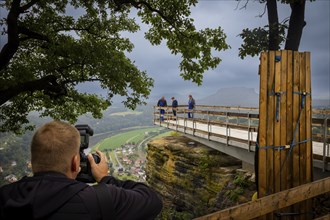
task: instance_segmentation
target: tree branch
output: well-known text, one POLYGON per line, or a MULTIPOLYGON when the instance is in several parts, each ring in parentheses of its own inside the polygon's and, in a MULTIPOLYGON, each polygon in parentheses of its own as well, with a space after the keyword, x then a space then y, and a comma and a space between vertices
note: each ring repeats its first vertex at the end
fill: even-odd
POLYGON ((7 19, 8 33, 7 31, 8 40, 6 44, 3 47, 0 52, 0 70, 4 69, 12 58, 18 49, 19 45, 19 38, 18 23, 18 19, 20 12, 20 4, 21 0, 13 0, 11 6, 10 10, 8 14, 7 19))
POLYGON ((25 5, 21 7, 20 8, 21 11, 23 12, 27 10, 34 5, 40 1, 41 0, 33 0, 31 1, 25 5))
POLYGON ((53 75, 49 75, 37 80, 30 81, 16 85, 4 90, 0 90, 0 106, 7 102, 8 101, 12 98, 20 94, 21 93, 25 92, 44 91, 44 93, 54 97, 67 94, 66 93, 66 89, 64 85, 65 84, 58 84, 57 81, 57 77, 53 75))
POLYGON ((185 37, 189 37, 185 35, 178 29, 173 21, 165 15, 159 10, 152 7, 149 2, 144 1, 126 0, 114 0, 114 1, 118 8, 117 10, 120 10, 122 5, 126 4, 130 4, 136 8, 139 9, 141 9, 141 5, 145 6, 149 11, 154 12, 155 12, 170 25, 182 35, 185 37))
POLYGON ((148 3, 144 1, 139 1, 141 2, 136 2, 136 3, 145 5, 150 11, 155 12, 162 18, 172 26, 175 27, 174 23, 168 18, 159 10, 154 8, 148 3))
MULTIPOLYGON (((20 33, 21 33, 29 37, 29 39, 34 39, 46 41, 49 43, 50 41, 48 37, 44 35, 37 33, 26 28, 21 26, 18 27, 20 33)), ((24 38, 25 40, 27 39, 25 38, 24 38)))

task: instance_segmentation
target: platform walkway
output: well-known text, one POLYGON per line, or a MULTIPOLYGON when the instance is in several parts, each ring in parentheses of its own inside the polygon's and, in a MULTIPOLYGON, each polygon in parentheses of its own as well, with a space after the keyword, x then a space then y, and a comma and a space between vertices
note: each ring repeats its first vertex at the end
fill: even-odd
MULTIPOLYGON (((258 108, 219 106, 197 106, 193 112, 195 118, 188 118, 188 113, 187 106, 180 106, 177 110, 177 115, 175 118, 172 113, 172 108, 164 108, 165 114, 160 116, 159 107, 154 107, 154 124, 182 133, 194 140, 232 156, 252 165, 254 164, 254 159, 258 130, 258 108)), ((330 171, 330 156, 329 152, 330 134, 330 110, 313 110, 313 149, 314 167, 330 171)))

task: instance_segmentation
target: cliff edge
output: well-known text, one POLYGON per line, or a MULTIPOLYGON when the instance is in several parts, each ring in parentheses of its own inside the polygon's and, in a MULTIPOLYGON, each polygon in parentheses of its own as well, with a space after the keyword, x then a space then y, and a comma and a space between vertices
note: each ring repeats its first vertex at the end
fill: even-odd
POLYGON ((148 143, 146 170, 148 184, 157 191, 163 200, 164 206, 163 210, 159 219, 190 219, 217 211, 231 206, 250 201, 255 190, 254 175, 241 169, 241 161, 232 157, 193 141, 183 136, 170 136, 152 141, 148 143))

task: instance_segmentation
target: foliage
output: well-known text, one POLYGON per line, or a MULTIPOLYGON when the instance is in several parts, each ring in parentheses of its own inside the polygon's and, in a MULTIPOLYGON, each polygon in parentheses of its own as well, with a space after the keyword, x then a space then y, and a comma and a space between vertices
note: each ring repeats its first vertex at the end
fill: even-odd
POLYGON ((26 165, 30 160, 30 148, 29 150, 31 132, 27 132, 24 136, 17 136, 13 134, 7 133, 3 133, 0 137, 0 166, 3 171, 4 172, 0 172, 0 186, 8 183, 4 179, 7 175, 14 174, 19 179, 22 177, 31 173, 31 169, 26 165), (16 161, 16 165, 11 164, 16 161))
MULTIPOLYGON (((251 57, 257 56, 263 51, 264 51, 268 50, 269 44, 269 27, 268 25, 263 28, 259 27, 251 30, 247 28, 243 30, 241 34, 238 35, 243 39, 243 43, 239 49, 239 56, 242 60, 243 59, 248 55, 253 56, 251 57)), ((279 39, 280 37, 280 44, 281 44, 286 41, 285 40, 285 30, 287 29, 287 25, 285 24, 279 24, 280 30, 279 39)))
POLYGON ((237 174, 236 174, 234 178, 233 183, 235 187, 226 191, 225 194, 226 197, 230 200, 235 202, 238 200, 239 196, 244 194, 245 189, 250 186, 250 183, 243 174, 239 173, 237 174))
POLYGON ((175 131, 171 131, 170 134, 170 136, 176 136, 174 137, 181 136, 181 135, 179 132, 175 131))
POLYGON ((240 195, 243 195, 244 191, 244 189, 240 187, 226 191, 225 196, 226 196, 230 199, 229 200, 233 201, 237 201, 240 195))
POLYGON ((163 207, 162 211, 161 212, 157 217, 156 220, 166 220, 171 219, 182 220, 193 219, 194 217, 194 215, 193 214, 186 211, 179 211, 175 210, 177 209, 176 207, 170 208, 163 207))
MULTIPOLYGON (((299 47, 303 29, 306 24, 304 20, 305 8, 305 4, 307 0, 259 0, 259 3, 265 4, 265 10, 259 17, 265 16, 267 10, 268 21, 268 25, 251 29, 245 28, 239 36, 243 39, 243 43, 239 49, 239 57, 243 59, 248 55, 253 57, 260 54, 261 51, 272 50, 279 50, 282 43, 285 42, 285 49, 297 51, 299 47), (278 16, 278 10, 277 3, 282 4, 286 4, 290 6, 291 11, 291 15, 287 18, 280 22, 278 16)), ((246 8, 250 0, 237 0, 239 4, 243 3, 241 9, 246 8)), ((312 2, 316 0, 308 0, 312 2)))
POLYGON ((212 163, 212 162, 208 156, 206 155, 207 156, 202 156, 199 161, 198 164, 198 168, 199 168, 204 171, 208 169, 210 167, 210 163, 212 163))
POLYGON ((246 177, 242 174, 238 173, 240 174, 237 174, 234 178, 234 179, 233 183, 237 186, 242 187, 240 188, 245 188, 249 186, 250 184, 251 183, 247 181, 246 177))
POLYGON ((135 109, 137 105, 144 104, 149 95, 154 82, 145 71, 138 69, 134 62, 125 55, 132 51, 135 46, 124 36, 126 32, 136 33, 140 28, 134 17, 140 16, 142 22, 148 25, 149 29, 145 34, 145 38, 149 40, 153 46, 165 42, 171 53, 182 57, 180 68, 183 79, 192 81, 201 86, 204 71, 214 68, 220 63, 221 59, 213 55, 214 52, 229 48, 225 41, 226 36, 220 27, 215 29, 196 30, 190 15, 190 9, 196 4, 198 0, 156 0, 152 1, 118 0, 105 1, 99 0, 88 1, 78 0, 28 1, 20 0, 8 0, 0 2, 1 6, 7 10, 8 16, 0 22, 4 30, 2 34, 8 38, 7 44, 3 46, 0 52, 0 132, 9 131, 20 133, 28 129, 33 129, 27 116, 31 112, 36 111, 41 113, 41 117, 50 117, 75 123, 79 115, 90 112, 93 117, 102 118, 102 111, 109 107, 113 96, 117 95, 126 97, 124 103, 127 108, 135 109), (78 92, 77 86, 82 85, 86 83, 99 83, 101 88, 107 90, 107 97, 78 92))

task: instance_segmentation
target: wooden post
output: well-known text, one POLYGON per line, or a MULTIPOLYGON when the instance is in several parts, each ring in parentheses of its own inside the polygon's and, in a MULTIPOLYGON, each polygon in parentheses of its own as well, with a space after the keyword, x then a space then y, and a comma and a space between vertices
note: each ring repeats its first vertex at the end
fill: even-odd
MULTIPOLYGON (((311 98, 310 53, 306 52, 302 53, 283 50, 284 51, 270 51, 261 53, 260 60, 260 79, 259 120, 258 143, 259 148, 257 152, 257 168, 258 194, 259 198, 281 191, 307 183, 312 182, 312 171, 313 166, 312 161, 311 98)), ((286 219, 286 213, 299 213, 293 218, 298 219, 311 219, 312 205, 310 201, 306 201, 284 209, 269 214, 261 219, 274 219, 274 213, 283 216, 281 219, 286 219)))
MULTIPOLYGON (((252 201, 235 206, 210 214, 193 219, 196 220, 247 220, 254 219, 258 217, 282 208, 287 207, 299 202, 304 201, 325 193, 329 192, 330 186, 330 177, 319 180, 293 188, 286 190, 252 201)), ((282 220, 284 218, 282 216, 276 219, 282 220)), ((326 215, 327 218, 330 215, 326 215)))

